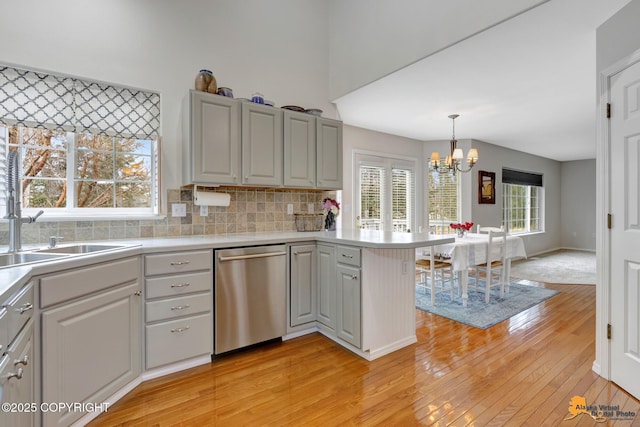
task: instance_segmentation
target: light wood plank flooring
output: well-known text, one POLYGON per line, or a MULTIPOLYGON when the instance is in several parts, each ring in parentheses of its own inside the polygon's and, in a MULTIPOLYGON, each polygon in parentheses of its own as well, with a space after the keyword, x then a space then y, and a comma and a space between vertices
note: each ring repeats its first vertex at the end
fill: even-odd
MULTIPOLYGON (((463 426, 592 426, 596 423, 584 414, 566 422, 570 399, 576 395, 585 397, 588 404, 619 405, 622 410, 640 412, 640 403, 623 390, 593 373, 595 313, 595 285, 546 285, 561 292, 541 304, 486 330, 475 329, 416 309, 418 343, 371 362, 367 362, 316 333, 281 343, 273 343, 217 359, 211 364, 143 383, 89 425, 96 426, 341 426, 345 425, 382 426, 444 425, 463 426)), ((634 420, 612 421, 599 425, 640 426, 640 414, 634 420)))

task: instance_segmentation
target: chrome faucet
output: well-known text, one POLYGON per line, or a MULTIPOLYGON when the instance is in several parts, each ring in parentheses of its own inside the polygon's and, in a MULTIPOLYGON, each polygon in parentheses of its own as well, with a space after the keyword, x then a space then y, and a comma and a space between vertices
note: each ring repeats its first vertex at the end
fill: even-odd
POLYGON ((8 253, 20 251, 22 247, 21 228, 23 223, 32 223, 45 212, 41 209, 34 217, 28 216, 22 218, 19 182, 19 163, 20 165, 19 153, 16 149, 8 152, 7 161, 7 165, 6 186, 7 190, 6 209, 6 214, 4 218, 9 220, 9 242, 8 253))

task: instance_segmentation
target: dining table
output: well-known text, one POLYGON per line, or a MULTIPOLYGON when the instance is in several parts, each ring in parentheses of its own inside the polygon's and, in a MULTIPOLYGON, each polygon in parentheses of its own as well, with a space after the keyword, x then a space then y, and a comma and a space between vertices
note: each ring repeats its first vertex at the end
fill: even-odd
MULTIPOLYGON (((463 306, 467 308, 468 294, 468 269, 487 262, 487 255, 489 235, 484 233, 466 233, 461 237, 457 235, 446 235, 449 237, 455 237, 455 242, 433 246, 434 256, 436 259, 451 263, 453 271, 458 275, 460 287, 460 292, 463 306)), ((508 282, 510 275, 511 260, 515 258, 526 258, 526 253, 522 237, 514 235, 507 235, 506 240, 506 260, 504 276, 508 282)), ((417 248, 416 258, 429 256, 429 248, 417 248)))

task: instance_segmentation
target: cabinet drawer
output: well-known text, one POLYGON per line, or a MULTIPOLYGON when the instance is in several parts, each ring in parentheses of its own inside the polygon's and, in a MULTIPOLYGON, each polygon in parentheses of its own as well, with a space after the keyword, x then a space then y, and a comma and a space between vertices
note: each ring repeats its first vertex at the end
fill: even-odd
POLYGON ((40 278, 40 297, 41 309, 46 307, 65 301, 138 280, 140 273, 139 257, 134 257, 112 262, 99 264, 40 278))
POLYGON ((16 337, 22 328, 32 316, 34 308, 34 291, 33 284, 29 283, 22 288, 17 294, 8 301, 6 309, 7 309, 7 321, 8 327, 7 334, 7 338, 10 344, 12 340, 16 337))
POLYGON ((213 322, 211 312, 201 315, 160 323, 146 327, 146 369, 151 368, 206 354, 213 354, 213 322))
POLYGON ((210 312, 212 309, 212 294, 208 292, 201 294, 191 295, 163 300, 153 301, 146 303, 146 322, 153 322, 161 320, 166 320, 199 313, 210 312))
POLYGON ((213 274, 209 271, 197 273, 176 275, 153 278, 148 278, 145 280, 146 288, 146 299, 150 299, 159 297, 174 296, 190 293, 204 291, 211 291, 213 287, 213 274))
POLYGON ((359 248, 341 246, 337 246, 336 260, 338 263, 351 265, 359 267, 361 265, 360 250, 359 248))
POLYGON ((171 274, 211 269, 213 264, 213 260, 212 251, 208 250, 200 251, 178 252, 154 255, 149 255, 145 256, 145 275, 150 275, 171 274))
POLYGON ((8 329, 8 317, 6 309, 0 306, 0 357, 6 352, 9 344, 7 335, 8 329))

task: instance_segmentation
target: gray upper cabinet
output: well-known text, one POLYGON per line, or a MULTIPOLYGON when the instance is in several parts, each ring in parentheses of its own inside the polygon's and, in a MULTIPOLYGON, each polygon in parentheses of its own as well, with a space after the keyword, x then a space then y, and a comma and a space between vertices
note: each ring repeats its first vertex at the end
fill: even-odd
POLYGON ((317 136, 316 140, 317 164, 317 187, 324 189, 342 189, 342 122, 334 120, 322 118, 317 118, 316 125, 316 132, 317 136))
POLYGON ((306 113, 301 113, 285 110, 284 113, 284 186, 289 187, 316 188, 316 118, 306 113))
POLYGON ((342 189, 342 122, 306 114, 191 90, 183 108, 183 184, 282 187, 297 188, 342 189))
POLYGON ((242 184, 262 186, 283 186, 283 110, 271 107, 247 102, 242 102, 242 169, 243 173, 242 184))
POLYGON ((185 116, 183 122, 184 135, 183 144, 183 184, 219 184, 236 185, 240 184, 241 151, 240 138, 241 133, 240 124, 240 110, 238 101, 228 98, 192 90, 189 94, 188 103, 184 108, 185 116))

